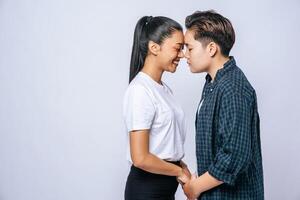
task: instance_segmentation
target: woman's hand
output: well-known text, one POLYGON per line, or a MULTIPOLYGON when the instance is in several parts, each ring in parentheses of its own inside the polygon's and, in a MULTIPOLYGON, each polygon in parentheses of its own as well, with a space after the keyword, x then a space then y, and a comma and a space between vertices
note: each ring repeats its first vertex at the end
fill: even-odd
POLYGON ((191 177, 191 175, 188 169, 187 168, 186 166, 185 168, 181 168, 181 172, 179 176, 177 176, 177 181, 182 185, 183 185, 189 181, 191 177))
POLYGON ((186 164, 181 160, 180 163, 181 169, 182 167, 182 172, 181 176, 179 176, 178 175, 177 180, 182 186, 186 183, 191 179, 191 174, 186 164))
POLYGON ((183 187, 184 192, 188 199, 189 200, 194 200, 198 198, 196 197, 199 197, 201 193, 198 191, 197 190, 197 176, 194 174, 191 178, 183 187))
MULTIPOLYGON (((187 164, 186 166, 186 162, 185 164, 181 159, 180 164, 181 168, 182 166, 183 173, 188 177, 188 181, 191 177, 191 174, 189 170, 187 164)), ((178 182, 182 183, 180 184, 182 185, 186 183, 186 182, 179 181, 177 177, 178 182)))
POLYGON ((190 169, 189 171, 187 164, 186 166, 186 162, 185 164, 181 159, 180 164, 184 172, 189 178, 190 180, 191 176, 190 169))

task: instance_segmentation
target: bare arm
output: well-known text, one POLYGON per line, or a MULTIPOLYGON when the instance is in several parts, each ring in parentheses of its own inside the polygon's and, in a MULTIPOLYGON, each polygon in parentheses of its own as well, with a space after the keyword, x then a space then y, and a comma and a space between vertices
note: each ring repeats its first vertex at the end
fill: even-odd
POLYGON ((195 199, 202 193, 220 185, 224 183, 223 182, 218 180, 212 176, 207 172, 197 178, 193 177, 191 179, 188 183, 183 186, 184 191, 186 195, 189 199, 195 199))
POLYGON ((149 152, 149 130, 139 130, 137 131, 131 131, 130 134, 130 151, 133 164, 136 167, 152 173, 173 176, 181 177, 184 180, 181 180, 185 182, 187 177, 184 173, 183 169, 181 167, 171 163, 169 163, 161 159, 154 155, 149 152))
POLYGON ((218 186, 222 184, 223 182, 218 180, 212 176, 207 172, 205 173, 196 179, 197 185, 197 191, 201 193, 202 193, 213 188, 218 186))

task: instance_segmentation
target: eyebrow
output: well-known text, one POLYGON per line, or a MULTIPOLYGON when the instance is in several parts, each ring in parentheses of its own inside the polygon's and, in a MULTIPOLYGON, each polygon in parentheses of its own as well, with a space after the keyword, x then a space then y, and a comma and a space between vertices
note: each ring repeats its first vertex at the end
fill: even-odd
POLYGON ((184 43, 178 42, 177 41, 176 45, 180 45, 180 49, 184 49, 184 43))
POLYGON ((188 46, 193 47, 193 45, 188 43, 183 44, 188 47, 188 46))

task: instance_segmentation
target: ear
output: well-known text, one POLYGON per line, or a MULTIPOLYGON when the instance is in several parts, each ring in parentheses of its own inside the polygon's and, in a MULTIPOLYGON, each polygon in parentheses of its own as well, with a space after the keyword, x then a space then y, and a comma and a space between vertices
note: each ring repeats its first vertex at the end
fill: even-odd
POLYGON ((218 45, 214 42, 210 42, 207 46, 207 49, 210 56, 213 57, 216 55, 218 49, 218 45))
POLYGON ((153 54, 153 55, 157 56, 159 51, 160 51, 160 45, 152 41, 149 41, 148 46, 149 53, 153 54))

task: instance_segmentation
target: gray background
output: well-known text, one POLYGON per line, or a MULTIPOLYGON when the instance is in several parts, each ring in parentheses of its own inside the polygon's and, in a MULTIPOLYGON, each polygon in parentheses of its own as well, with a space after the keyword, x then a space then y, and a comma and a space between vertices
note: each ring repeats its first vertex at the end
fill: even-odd
MULTIPOLYGON (((129 165, 125 159, 125 129, 121 113, 123 95, 127 86, 130 54, 134 27, 138 18, 144 15, 164 15, 172 18, 183 24, 186 16, 197 10, 214 9, 229 18, 235 27, 237 38, 232 54, 257 91, 261 121, 261 129, 266 199, 274 200, 281 199, 300 200, 300 158, 299 113, 300 89, 298 81, 299 69, 300 2, 295 0, 279 1, 221 1, 211 0, 157 1, 114 1, 85 0, 80 1, 68 0, 26 0, 0 0, 0 200, 97 200, 101 199, 114 200, 123 199, 123 193, 129 165)), ((175 74, 165 74, 164 79, 171 87, 186 113, 188 121, 188 130, 186 146, 186 161, 195 172, 194 117, 204 81, 204 74, 191 74, 184 59, 175 74)), ((176 199, 185 199, 179 187, 176 199)))

